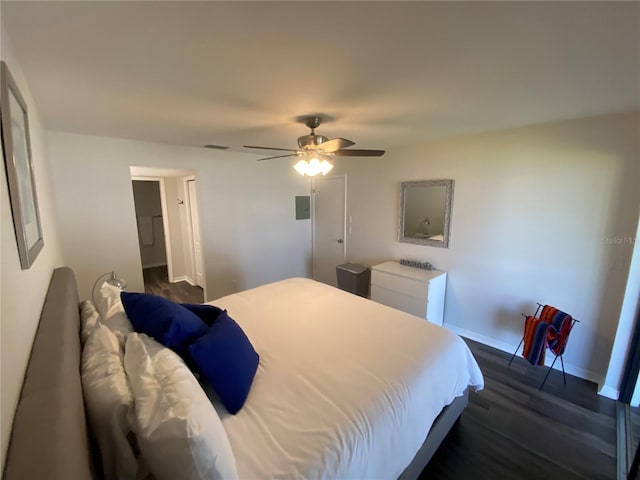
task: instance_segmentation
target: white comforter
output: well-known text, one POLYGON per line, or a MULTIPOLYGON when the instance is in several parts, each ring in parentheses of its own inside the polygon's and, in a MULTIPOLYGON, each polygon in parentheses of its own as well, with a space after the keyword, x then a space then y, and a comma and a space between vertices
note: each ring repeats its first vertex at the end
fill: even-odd
POLYGON ((221 298, 211 303, 225 309, 241 326, 260 355, 260 364, 245 406, 234 417, 216 404, 232 446, 241 479, 277 478, 332 479, 396 479, 416 454, 438 413, 469 386, 480 390, 483 386, 483 378, 475 360, 463 341, 457 336, 424 320, 308 279, 295 278, 270 284, 221 298))

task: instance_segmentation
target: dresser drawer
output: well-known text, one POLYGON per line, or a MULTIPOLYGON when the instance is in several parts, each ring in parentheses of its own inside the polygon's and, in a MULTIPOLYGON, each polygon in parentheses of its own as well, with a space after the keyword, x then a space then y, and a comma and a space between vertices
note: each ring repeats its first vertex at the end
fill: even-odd
POLYGON ((423 270, 403 265, 393 261, 389 261, 372 266, 371 279, 371 299, 378 302, 426 319, 432 323, 442 326, 444 318, 444 305, 447 273, 439 270, 423 270))
POLYGON ((380 287, 402 293, 409 296, 425 299, 427 294, 428 282, 420 281, 405 277, 402 277, 394 274, 383 272, 373 269, 372 271, 371 284, 380 287))
POLYGON ((371 300, 412 314, 422 318, 426 318, 427 302, 425 298, 418 298, 408 295, 376 285, 371 284, 371 300))

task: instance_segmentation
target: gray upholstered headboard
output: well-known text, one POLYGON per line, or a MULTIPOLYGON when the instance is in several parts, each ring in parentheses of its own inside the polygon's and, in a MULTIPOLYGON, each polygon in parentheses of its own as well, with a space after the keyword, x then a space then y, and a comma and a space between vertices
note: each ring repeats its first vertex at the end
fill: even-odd
POLYGON ((79 301, 74 273, 69 267, 62 267, 54 270, 43 307, 14 421, 5 467, 4 480, 27 479, 44 479, 85 480, 95 478, 86 423, 80 374, 80 358, 81 352, 80 335, 79 301))

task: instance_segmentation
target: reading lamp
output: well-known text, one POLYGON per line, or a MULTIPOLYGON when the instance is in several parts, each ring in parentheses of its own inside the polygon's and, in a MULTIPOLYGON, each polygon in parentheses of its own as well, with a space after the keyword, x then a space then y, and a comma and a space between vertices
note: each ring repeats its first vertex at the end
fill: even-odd
POLYGON ((92 290, 92 298, 94 305, 97 305, 95 298, 96 289, 102 280, 106 278, 103 283, 105 282, 109 285, 119 288, 120 290, 124 290, 127 285, 126 281, 117 276, 114 271, 110 271, 100 275, 94 284, 92 290))

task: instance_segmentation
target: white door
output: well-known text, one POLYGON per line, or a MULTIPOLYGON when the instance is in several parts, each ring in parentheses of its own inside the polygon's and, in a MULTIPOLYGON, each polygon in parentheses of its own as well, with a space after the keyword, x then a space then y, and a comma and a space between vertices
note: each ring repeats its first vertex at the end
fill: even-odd
POLYGON ((336 266, 345 262, 346 248, 345 228, 346 224, 346 175, 317 178, 313 199, 314 203, 313 273, 314 279, 337 287, 336 266))
POLYGON ((199 219, 197 203, 197 195, 196 191, 195 180, 187 181, 190 212, 190 221, 192 232, 193 249, 195 274, 195 284, 204 287, 204 270, 203 265, 201 241, 199 219))

